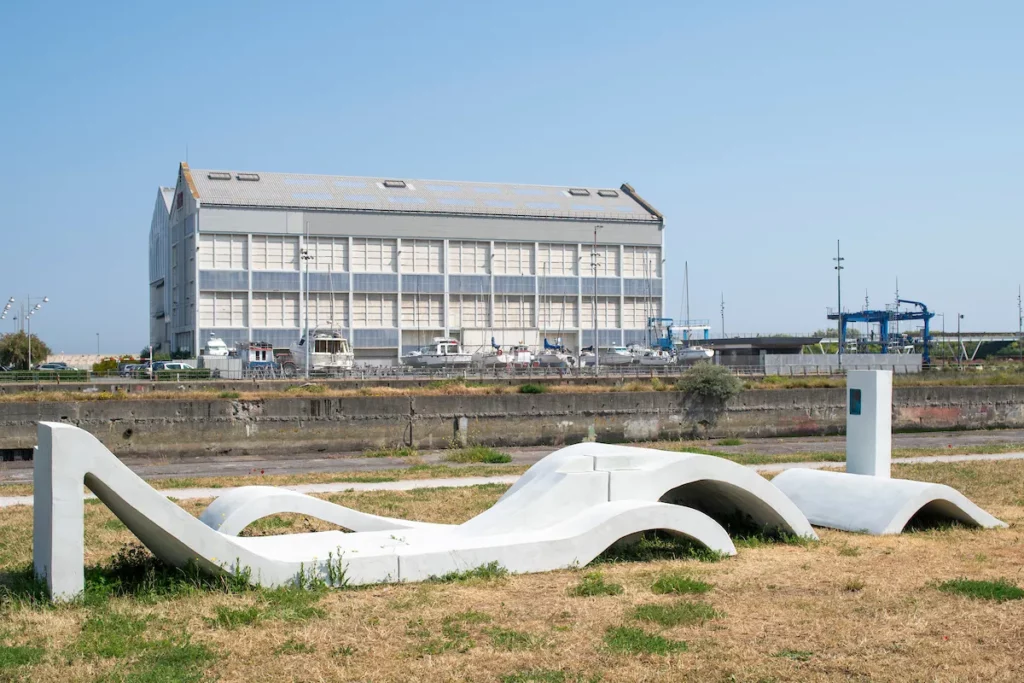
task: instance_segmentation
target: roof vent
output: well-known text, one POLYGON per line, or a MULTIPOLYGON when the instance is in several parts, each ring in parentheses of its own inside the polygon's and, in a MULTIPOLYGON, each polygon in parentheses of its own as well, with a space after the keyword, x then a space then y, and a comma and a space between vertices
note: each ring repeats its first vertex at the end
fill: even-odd
POLYGON ((407 186, 405 180, 384 180, 383 183, 384 187, 389 188, 406 188, 407 186))
POLYGON ((614 198, 620 196, 616 190, 608 189, 597 190, 597 194, 602 197, 610 198, 614 198))
POLYGON ((259 181, 261 177, 257 174, 253 173, 239 173, 235 176, 238 181, 259 181))
POLYGON ((570 188, 568 191, 570 195, 579 197, 582 196, 590 196, 589 190, 582 188, 570 188))
POLYGON ((212 180, 230 180, 232 176, 231 177, 231 173, 225 172, 208 172, 208 178, 212 180))

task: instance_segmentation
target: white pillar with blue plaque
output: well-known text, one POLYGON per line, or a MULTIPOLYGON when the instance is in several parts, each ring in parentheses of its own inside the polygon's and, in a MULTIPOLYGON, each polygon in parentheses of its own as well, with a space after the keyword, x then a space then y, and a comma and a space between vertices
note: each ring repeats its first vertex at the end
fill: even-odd
POLYGON ((891 431, 892 421, 892 372, 887 370, 856 370, 847 372, 847 391, 846 468, 849 473, 889 478, 890 474, 892 443, 891 431))

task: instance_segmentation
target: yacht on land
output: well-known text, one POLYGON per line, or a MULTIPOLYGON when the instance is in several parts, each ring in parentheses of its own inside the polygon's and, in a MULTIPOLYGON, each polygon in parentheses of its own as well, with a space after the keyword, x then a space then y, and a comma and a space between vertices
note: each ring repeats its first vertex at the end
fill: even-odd
POLYGON ((421 349, 419 354, 416 358, 416 362, 421 363, 420 367, 433 368, 458 367, 467 367, 472 363, 473 355, 463 350, 459 341, 453 338, 438 337, 433 340, 432 345, 421 349))
POLYGON ((617 366, 634 364, 635 358, 625 346, 608 346, 599 348, 599 361, 602 366, 617 366))
MULTIPOLYGON (((349 342, 342 334, 340 330, 330 327, 317 327, 310 333, 311 343, 309 350, 310 370, 314 372, 324 372, 332 374, 353 370, 354 365, 354 353, 349 342)), ((306 357, 305 339, 300 339, 298 343, 291 345, 290 349, 293 363, 297 369, 304 369, 306 357)))
POLYGON ((711 359, 714 355, 714 350, 698 346, 691 347, 681 347, 676 350, 676 357, 678 362, 683 363, 711 359))
POLYGON ((207 342, 205 354, 203 355, 219 357, 225 357, 229 356, 229 349, 225 342, 220 338, 211 333, 210 337, 207 342))

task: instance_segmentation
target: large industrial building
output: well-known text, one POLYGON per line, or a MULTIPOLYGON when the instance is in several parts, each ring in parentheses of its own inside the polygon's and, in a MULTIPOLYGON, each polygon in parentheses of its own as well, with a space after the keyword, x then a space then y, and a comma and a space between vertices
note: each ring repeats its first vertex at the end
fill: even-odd
POLYGON ((595 306, 601 346, 644 341, 648 318, 662 316, 664 217, 628 185, 606 189, 191 169, 181 163, 175 188, 159 188, 150 237, 151 342, 159 351, 198 353, 211 334, 227 342, 264 341, 283 349, 297 342, 305 326, 307 297, 310 327, 331 326, 345 330, 359 361, 389 363, 438 336, 456 336, 470 350, 490 342, 540 344, 543 337, 575 349, 593 344, 595 306))

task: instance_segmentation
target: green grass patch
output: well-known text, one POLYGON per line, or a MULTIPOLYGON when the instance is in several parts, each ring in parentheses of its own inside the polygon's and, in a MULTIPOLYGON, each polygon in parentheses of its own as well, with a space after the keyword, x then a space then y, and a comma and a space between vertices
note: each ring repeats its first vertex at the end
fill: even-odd
POLYGON ((530 649, 537 647, 540 643, 540 639, 528 633, 506 628, 495 627, 485 631, 490 638, 492 646, 496 649, 510 651, 518 651, 530 649))
POLYGON ((428 581, 440 583, 454 583, 474 581, 490 581, 503 579, 509 575, 508 570, 495 561, 469 570, 450 572, 438 577, 430 577, 428 581))
POLYGON ((240 393, 236 391, 222 391, 218 393, 218 398, 225 399, 237 399, 240 397, 240 393))
POLYGON ((656 594, 702 594, 710 591, 714 586, 683 573, 675 572, 668 572, 660 575, 651 586, 651 591, 656 594))
POLYGON ((324 385, 316 384, 303 384, 288 387, 284 391, 289 394, 312 395, 322 394, 326 392, 326 388, 324 385))
POLYGON ((636 654, 653 654, 664 655, 674 652, 683 652, 687 650, 686 642, 669 639, 662 636, 648 633, 642 629, 631 627, 620 626, 618 627, 609 627, 605 634, 604 641, 609 650, 614 652, 636 654))
POLYGON ((127 529, 127 528, 120 520, 116 519, 111 520, 107 520, 103 525, 103 529, 111 531, 121 531, 127 529))
POLYGON ((743 439, 737 438, 724 438, 717 441, 717 446, 737 446, 742 445, 745 443, 743 439))
POLYGON ((627 562, 646 562, 668 560, 697 560, 703 562, 716 562, 724 559, 726 555, 710 549, 691 540, 661 532, 645 532, 632 542, 615 544, 601 554, 592 564, 627 562))
POLYGON ((543 385, 528 383, 519 386, 518 392, 522 394, 541 394, 547 392, 547 387, 543 385))
POLYGON ((273 515, 267 517, 261 518, 251 523, 238 534, 241 536, 259 536, 289 528, 294 526, 294 519, 285 518, 277 515, 273 515))
POLYGON ((971 580, 964 578, 959 578, 942 583, 937 587, 941 591, 976 599, 990 600, 1001 602, 1024 599, 1024 590, 1004 578, 995 581, 971 580))
POLYGON ((215 617, 205 620, 212 627, 231 630, 245 626, 253 625, 259 622, 263 617, 263 613, 258 606, 252 606, 241 608, 233 608, 226 606, 217 606, 215 617))
POLYGON ((3 673, 22 666, 27 666, 35 664, 40 661, 45 651, 43 648, 28 646, 11 646, 0 644, 0 680, 8 680, 3 673))
POLYGON ((464 463, 503 464, 512 462, 512 457, 507 454, 488 447, 480 446, 472 446, 449 452, 445 455, 444 460, 449 462, 464 463))
POLYGON ((443 623, 460 623, 475 624, 488 623, 492 621, 491 616, 485 613, 479 612, 472 610, 458 613, 444 617, 443 623))
POLYGON ((75 649, 81 654, 87 656, 124 658, 147 646, 143 637, 147 627, 147 620, 135 618, 113 612, 100 612, 89 617, 83 624, 75 649))
POLYGON ((701 601, 688 602, 684 600, 670 604, 655 603, 636 606, 633 612, 633 618, 640 621, 651 622, 667 627, 671 627, 683 625, 699 625, 722 615, 709 604, 701 601))
POLYGON ((620 584, 606 582, 601 572, 587 572, 580 580, 577 585, 568 589, 567 594, 574 597, 590 597, 606 595, 619 595, 623 593, 623 586, 620 584))

